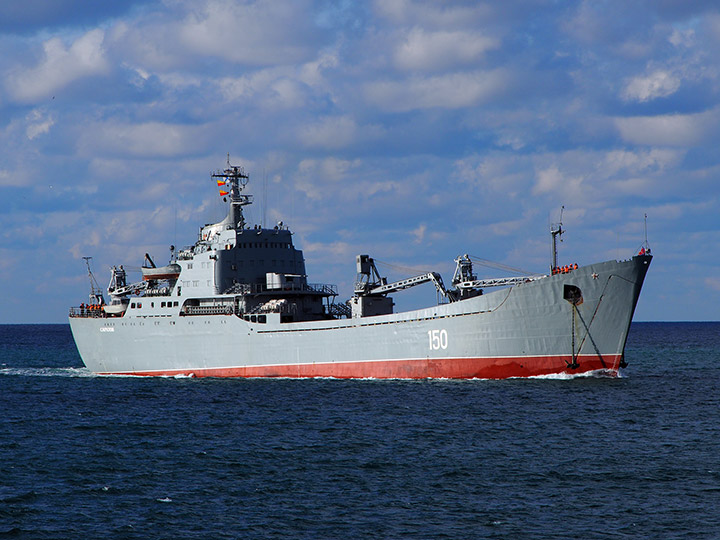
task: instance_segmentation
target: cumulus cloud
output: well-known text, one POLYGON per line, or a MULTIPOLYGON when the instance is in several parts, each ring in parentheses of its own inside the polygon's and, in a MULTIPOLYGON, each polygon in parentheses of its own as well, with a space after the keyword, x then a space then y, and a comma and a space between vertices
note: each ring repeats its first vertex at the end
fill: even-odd
POLYGON ((675 93, 681 87, 681 78, 665 70, 658 70, 648 75, 636 77, 630 80, 626 85, 622 93, 622 97, 627 101, 634 101, 643 102, 650 101, 657 98, 667 97, 675 93))
POLYGON ((414 237, 414 241, 416 244, 420 244, 424 242, 427 229, 427 225, 423 223, 418 226, 418 227, 411 231, 412 236, 414 237))
POLYGON ((583 177, 572 176, 568 176, 560 171, 556 166, 537 171, 537 179, 532 191, 533 194, 537 195, 560 191, 564 193, 566 197, 583 200, 579 196, 583 181, 583 177))
POLYGON ((315 30, 306 16, 309 7, 305 1, 283 3, 261 0, 240 3, 227 0, 206 1, 200 9, 192 9, 179 26, 178 36, 189 52, 206 56, 215 56, 233 62, 250 65, 289 64, 307 59, 313 50, 307 45, 312 39, 315 30))
POLYGON ((334 149, 345 147, 350 144, 356 139, 359 129, 354 119, 349 116, 345 115, 336 117, 328 117, 320 120, 319 122, 303 127, 298 135, 298 139, 300 143, 306 146, 334 149))
POLYGON ((336 182, 341 180, 346 177, 351 170, 355 169, 361 164, 361 160, 347 160, 331 157, 322 160, 310 159, 305 159, 300 162, 298 167, 299 173, 303 176, 312 176, 324 181, 336 182))
POLYGON ((27 138, 31 140, 42 134, 50 133, 49 132, 54 123, 52 116, 46 114, 37 109, 32 111, 27 115, 26 120, 27 124, 26 131, 27 138))
POLYGON ((624 149, 612 150, 606 153, 599 168, 608 176, 627 173, 634 174, 643 172, 650 173, 667 169, 678 165, 685 155, 685 151, 674 149, 659 148, 655 148, 648 150, 642 150, 632 151, 624 149))
POLYGON ((159 122, 148 122, 136 124, 117 122, 109 122, 101 124, 90 125, 79 138, 78 143, 79 150, 85 155, 89 157, 100 155, 134 157, 170 157, 191 155, 203 148, 206 137, 205 127, 200 126, 184 125, 159 122))
POLYGON ((432 71, 440 69, 445 70, 451 67, 476 62, 484 53, 499 46, 499 41, 477 32, 461 31, 441 31, 429 32, 421 28, 413 28, 394 52, 395 64, 399 69, 410 71, 432 71))
MULTIPOLYGON (((94 16, 36 16, 21 32, 6 23, 0 64, 0 230, 17 245, 41 208, 49 223, 63 223, 58 208, 81 215, 71 234, 89 239, 72 250, 76 256, 93 254, 99 265, 112 264, 135 249, 140 259, 148 241, 157 242, 174 228, 170 214, 158 215, 157 207, 178 207, 178 241, 194 238, 196 225, 223 215, 207 172, 223 164, 227 152, 255 178, 266 165, 274 197, 267 214, 292 219, 299 246, 322 257, 322 272, 338 275, 337 258, 352 260, 358 245, 384 238, 380 250, 413 258, 451 261, 459 244, 480 245, 490 259, 513 251, 521 261, 531 252, 546 256, 545 233, 535 249, 527 231, 545 231, 548 214, 566 203, 566 217, 593 263, 617 230, 628 230, 629 216, 656 215, 656 236, 684 251, 688 230, 710 230, 716 223, 720 163, 715 151, 720 133, 720 71, 717 67, 720 17, 706 0, 700 8, 623 2, 591 3, 377 0, 371 3, 255 0, 129 0, 119 8, 88 0, 59 0, 61 6, 98 4, 94 16), (116 237, 127 246, 108 243, 119 220, 154 224, 158 239, 147 240, 147 227, 132 227, 116 237), (35 188, 41 170, 53 170, 53 190, 35 188)), ((47 249, 59 254, 58 269, 73 267, 66 250, 79 241, 46 226, 47 249)), ((703 244, 705 254, 720 252, 713 238, 703 244)), ((28 268, 40 264, 39 255, 16 266, 28 268)), ((84 289, 67 291, 68 297, 86 297, 84 289)), ((20 270, 6 277, 22 284, 20 270)), ((655 303, 659 314, 670 303, 655 303)), ((50 318, 62 321, 65 309, 50 318)))
POLYGON ((436 2, 431 0, 375 0, 373 6, 375 13, 379 16, 398 24, 420 25, 426 27, 449 27, 462 28, 475 25, 489 17, 492 12, 492 7, 488 3, 472 2, 468 5, 436 2))
POLYGON ((225 99, 229 101, 240 100, 252 100, 266 108, 279 109, 286 109, 300 107, 306 100, 308 96, 308 88, 298 82, 296 78, 284 70, 270 69, 272 70, 263 70, 244 76, 236 78, 224 78, 218 82, 220 90, 225 99))
POLYGON ((709 111, 693 114, 672 114, 653 116, 644 116, 620 118, 615 118, 615 125, 624 141, 635 144, 658 146, 683 147, 690 147, 703 142, 713 133, 717 133, 719 109, 714 109, 709 111))
POLYGON ((430 77, 413 77, 408 80, 371 82, 364 86, 364 95, 368 102, 379 109, 390 112, 405 112, 420 109, 438 108, 443 109, 455 109, 477 105, 499 94, 508 85, 508 74, 502 69, 487 71, 464 72, 430 77))
POLYGON ((708 288, 714 291, 716 291, 720 292, 720 277, 707 277, 709 278, 705 278, 705 283, 708 288))
POLYGON ((57 37, 47 40, 43 45, 43 58, 37 66, 27 69, 19 68, 6 79, 6 87, 14 99, 23 102, 32 102, 49 96, 76 80, 84 77, 106 73, 109 67, 103 46, 104 32, 98 28, 87 33, 76 40, 68 47, 57 37))

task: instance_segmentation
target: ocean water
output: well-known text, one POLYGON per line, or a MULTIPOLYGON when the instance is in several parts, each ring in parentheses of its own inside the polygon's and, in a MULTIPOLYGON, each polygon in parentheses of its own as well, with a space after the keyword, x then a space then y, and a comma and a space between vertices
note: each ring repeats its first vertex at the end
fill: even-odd
POLYGON ((627 367, 620 378, 579 377, 492 381, 182 379, 92 376, 83 368, 67 325, 0 325, 0 538, 59 539, 89 538, 138 539, 284 538, 305 539, 657 538, 720 539, 720 323, 634 323, 626 351, 627 367))

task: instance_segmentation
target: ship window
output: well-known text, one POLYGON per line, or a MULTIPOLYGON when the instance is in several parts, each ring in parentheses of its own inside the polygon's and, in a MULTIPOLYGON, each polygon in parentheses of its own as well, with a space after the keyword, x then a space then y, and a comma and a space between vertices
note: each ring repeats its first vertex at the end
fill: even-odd
POLYGON ((178 302, 176 300, 173 304, 174 307, 177 307, 178 306, 178 302))
POLYGON ((142 308, 142 303, 137 303, 137 307, 140 308, 142 308))
POLYGON ((131 308, 135 308, 136 306, 134 302, 132 303, 131 304, 131 308))
POLYGON ((192 269, 193 267, 193 263, 188 263, 187 267, 188 269, 192 269))
POLYGON ((151 307, 154 307, 154 302, 151 302, 151 307))
POLYGON ((255 315, 251 315, 251 322, 257 322, 257 316, 255 315))
POLYGON ((166 302, 161 302, 161 308, 165 308, 166 306, 166 302))
POLYGON ((193 280, 193 285, 194 287, 198 287, 199 285, 199 280, 193 280))
POLYGON ((266 315, 258 315, 258 322, 261 323, 266 323, 266 315))

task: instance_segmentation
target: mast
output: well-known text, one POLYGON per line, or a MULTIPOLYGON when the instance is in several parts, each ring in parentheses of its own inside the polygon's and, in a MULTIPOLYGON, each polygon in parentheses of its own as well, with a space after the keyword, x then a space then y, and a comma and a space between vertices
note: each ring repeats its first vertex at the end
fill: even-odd
POLYGON ((93 257, 86 256, 82 257, 86 264, 91 288, 90 299, 92 304, 102 305, 105 303, 102 292, 91 270, 90 263, 91 258, 93 257))
POLYGON ((561 235, 565 232, 562 226, 562 216, 564 209, 564 204, 561 208, 560 219, 558 223, 551 224, 552 250, 552 256, 551 275, 558 266, 557 261, 557 248, 558 236, 562 242, 562 238, 561 235))
POLYGON ((224 180, 224 185, 229 187, 229 193, 230 205, 226 221, 230 222, 234 228, 242 229, 245 225, 245 221, 241 207, 252 203, 252 195, 243 194, 241 193, 249 181, 249 177, 241 166, 235 166, 230 164, 229 154, 228 152, 227 165, 224 170, 218 170, 210 175, 217 180, 219 186, 223 185, 221 180, 224 180))

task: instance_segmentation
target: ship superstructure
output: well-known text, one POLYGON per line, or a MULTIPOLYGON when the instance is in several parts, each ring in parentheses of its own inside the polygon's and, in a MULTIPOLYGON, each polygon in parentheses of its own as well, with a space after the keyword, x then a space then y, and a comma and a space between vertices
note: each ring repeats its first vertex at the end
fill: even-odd
MULTIPOLYGON (((146 253, 141 282, 129 283, 124 266, 112 266, 108 304, 94 288, 90 304, 70 309, 70 324, 83 361, 92 372, 149 375, 421 378, 425 377, 492 378, 601 370, 616 374, 623 361, 623 353, 629 325, 650 260, 649 249, 627 261, 612 261, 584 267, 557 267, 556 247, 550 273, 481 280, 475 276, 469 255, 458 256, 451 286, 447 289, 439 273, 431 272, 388 283, 369 255, 357 255, 357 278, 352 299, 338 303, 335 285, 308 283, 302 251, 294 246, 291 231, 281 221, 272 228, 246 224, 242 207, 252 203, 252 196, 243 192, 249 179, 242 168, 230 165, 212 175, 229 207, 224 220, 201 227, 196 243, 179 251, 172 247, 170 263, 159 268, 146 253), (392 293, 424 283, 434 284, 440 302, 424 309, 395 314, 392 293)), ((553 242, 562 229, 556 226, 553 231, 553 242)))

